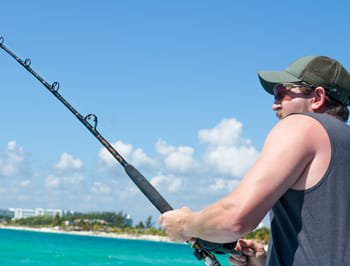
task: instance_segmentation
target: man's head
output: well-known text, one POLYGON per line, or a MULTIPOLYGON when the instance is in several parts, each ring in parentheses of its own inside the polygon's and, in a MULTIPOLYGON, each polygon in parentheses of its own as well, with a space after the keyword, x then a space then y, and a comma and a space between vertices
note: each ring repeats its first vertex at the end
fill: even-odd
POLYGON ((275 101, 273 107, 280 119, 292 112, 324 112, 335 116, 345 121, 348 119, 349 112, 347 106, 350 102, 350 76, 346 69, 341 64, 335 60, 324 56, 309 56, 298 59, 282 71, 263 71, 257 72, 262 85, 267 92, 275 95, 275 101), (283 93, 287 98, 280 98, 283 93))

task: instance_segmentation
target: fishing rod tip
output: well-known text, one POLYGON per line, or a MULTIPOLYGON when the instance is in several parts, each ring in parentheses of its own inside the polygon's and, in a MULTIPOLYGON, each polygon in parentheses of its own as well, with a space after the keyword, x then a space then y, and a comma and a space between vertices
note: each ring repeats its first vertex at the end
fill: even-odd
POLYGON ((0 44, 3 44, 4 42, 4 38, 1 34, 0 36, 0 44))

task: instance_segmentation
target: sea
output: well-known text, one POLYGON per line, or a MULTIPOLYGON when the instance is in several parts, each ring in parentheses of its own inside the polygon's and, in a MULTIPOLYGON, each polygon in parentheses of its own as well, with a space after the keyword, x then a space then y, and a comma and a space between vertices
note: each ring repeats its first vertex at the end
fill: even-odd
MULTIPOLYGON (((194 257, 192 248, 185 244, 181 244, 162 242, 110 238, 102 237, 38 232, 6 229, 0 229, 0 266, 19 266, 23 265, 48 266, 104 266, 121 265, 125 266, 166 265, 205 265, 203 261, 199 261, 194 257)), ((228 260, 228 256, 224 255, 217 256, 222 265, 229 265, 228 260)))

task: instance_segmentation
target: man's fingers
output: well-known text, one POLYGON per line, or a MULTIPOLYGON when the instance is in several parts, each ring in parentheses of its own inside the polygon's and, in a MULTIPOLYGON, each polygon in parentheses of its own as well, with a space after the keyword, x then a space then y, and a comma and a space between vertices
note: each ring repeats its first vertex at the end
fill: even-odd
POLYGON ((229 259, 229 263, 232 265, 264 265, 265 263, 266 254, 263 245, 262 245, 251 240, 246 240, 240 239, 242 240, 239 240, 235 249, 239 251, 243 254, 241 256, 237 255, 231 255, 229 259))
POLYGON ((255 251, 251 248, 242 248, 241 252, 245 255, 250 256, 254 255, 255 251))
POLYGON ((239 244, 243 253, 248 255, 252 250, 253 252, 254 253, 265 253, 265 251, 263 245, 259 244, 252 240, 247 240, 241 239, 240 241, 239 239, 239 244))
POLYGON ((239 256, 238 256, 233 255, 229 257, 229 262, 231 265, 238 266, 242 266, 247 265, 248 261, 246 256, 243 255, 239 256))
POLYGON ((240 252, 244 255, 251 256, 254 254, 254 250, 250 247, 250 243, 247 243, 247 242, 243 240, 239 240, 235 248, 235 250, 240 252))

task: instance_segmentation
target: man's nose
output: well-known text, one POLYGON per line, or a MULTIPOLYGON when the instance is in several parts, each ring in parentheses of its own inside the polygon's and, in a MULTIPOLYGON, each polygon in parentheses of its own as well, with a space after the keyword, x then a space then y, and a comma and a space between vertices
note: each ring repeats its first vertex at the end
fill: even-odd
POLYGON ((276 100, 275 100, 273 104, 272 105, 272 110, 275 111, 279 110, 281 107, 281 102, 276 100))

